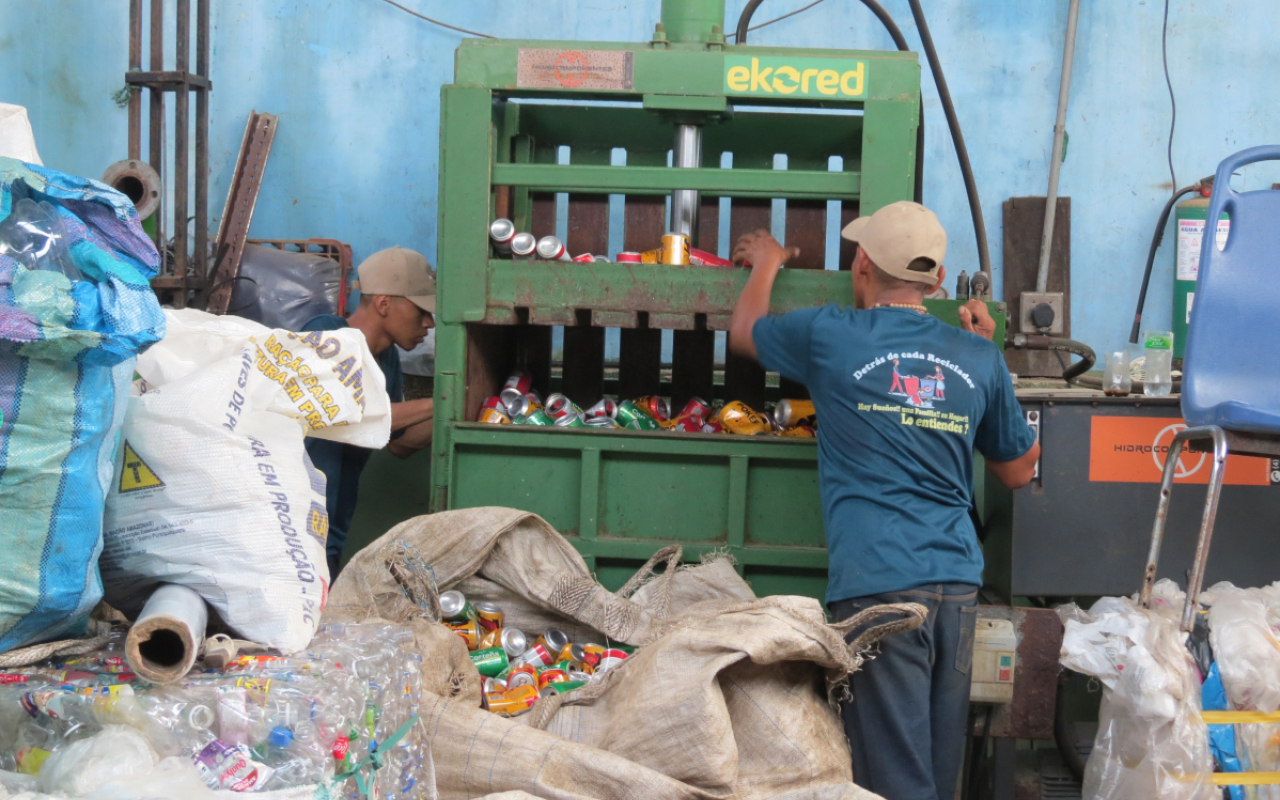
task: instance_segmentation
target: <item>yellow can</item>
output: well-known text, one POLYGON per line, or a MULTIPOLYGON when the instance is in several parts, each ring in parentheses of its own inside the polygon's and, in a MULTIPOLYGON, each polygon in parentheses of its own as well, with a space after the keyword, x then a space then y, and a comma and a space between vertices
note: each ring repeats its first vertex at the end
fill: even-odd
POLYGON ((525 685, 511 688, 504 692, 492 692, 486 695, 486 705, 491 712, 504 716, 515 716, 531 708, 538 699, 539 695, 537 687, 525 685))
POLYGON ((511 420, 509 416, 498 410, 493 408, 483 408, 478 417, 478 422, 490 424, 511 424, 511 420))
POLYGON ((780 435, 785 437, 800 438, 816 438, 816 432, 813 428, 807 425, 798 425, 783 430, 780 435))
POLYGON ((728 432, 739 435, 758 435, 768 433, 771 429, 770 423, 759 414, 741 401, 730 401, 717 414, 716 419, 723 427, 728 432))
POLYGON ((779 401, 775 410, 775 417, 778 423, 784 428, 788 428, 803 424, 812 425, 816 415, 814 403, 810 400, 784 399, 779 401))
POLYGON ((652 250, 641 252, 641 263, 650 264, 655 264, 662 263, 662 256, 663 252, 661 248, 652 250))
POLYGON ((685 235, 672 233, 662 236, 661 263, 671 265, 690 265, 690 248, 689 237, 685 235))

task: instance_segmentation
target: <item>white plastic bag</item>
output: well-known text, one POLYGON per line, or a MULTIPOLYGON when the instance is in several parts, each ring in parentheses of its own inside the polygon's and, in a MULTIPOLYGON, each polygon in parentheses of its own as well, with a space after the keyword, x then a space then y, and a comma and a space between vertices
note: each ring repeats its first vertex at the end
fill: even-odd
POLYGON ((115 479, 107 502, 102 573, 108 602, 129 614, 137 614, 156 583, 178 583, 194 589, 244 638, 291 653, 304 649, 314 634, 327 597, 325 478, 305 456, 304 434, 374 448, 385 445, 390 433, 390 404, 382 374, 360 331, 352 329, 311 333, 272 330, 246 320, 188 311, 167 312, 168 331, 164 339, 138 359, 140 395, 131 399, 124 426, 115 479))

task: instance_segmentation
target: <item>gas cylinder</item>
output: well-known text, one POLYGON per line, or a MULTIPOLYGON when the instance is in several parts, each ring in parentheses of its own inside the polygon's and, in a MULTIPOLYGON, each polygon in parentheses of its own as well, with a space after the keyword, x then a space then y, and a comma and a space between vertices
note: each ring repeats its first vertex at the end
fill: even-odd
MULTIPOLYGON (((1174 338, 1173 359, 1179 363, 1183 358, 1190 316, 1194 305, 1194 297, 1203 236, 1209 200, 1208 196, 1196 196, 1176 206, 1177 241, 1172 323, 1174 338)), ((1225 216, 1218 221, 1216 236, 1217 245, 1221 247, 1225 243, 1229 229, 1229 219, 1225 216)))

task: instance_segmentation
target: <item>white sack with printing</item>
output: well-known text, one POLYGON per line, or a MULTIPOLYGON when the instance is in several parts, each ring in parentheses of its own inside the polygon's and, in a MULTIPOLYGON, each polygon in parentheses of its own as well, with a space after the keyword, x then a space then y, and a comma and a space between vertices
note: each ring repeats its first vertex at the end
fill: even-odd
POLYGON ((325 478, 309 461, 303 443, 307 435, 373 448, 385 446, 390 434, 390 403, 384 377, 361 332, 353 329, 307 333, 273 330, 244 319, 184 310, 166 312, 167 336, 138 358, 134 397, 130 398, 116 461, 116 475, 107 500, 101 571, 108 603, 135 616, 158 583, 183 584, 198 592, 239 636, 290 653, 303 649, 314 635, 327 597, 325 478))

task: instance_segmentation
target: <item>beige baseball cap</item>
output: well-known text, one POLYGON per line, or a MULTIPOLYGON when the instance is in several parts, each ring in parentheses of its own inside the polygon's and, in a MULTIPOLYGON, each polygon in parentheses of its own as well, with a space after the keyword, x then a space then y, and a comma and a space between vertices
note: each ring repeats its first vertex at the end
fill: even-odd
POLYGON ((426 258, 416 251, 396 246, 373 253, 358 266, 358 278, 353 287, 365 294, 405 297, 423 310, 434 314, 436 310, 436 281, 432 267, 426 258))
POLYGON ((842 238, 858 243, 875 265, 888 274, 900 279, 931 284, 935 283, 946 253, 947 240, 946 233, 935 214, 920 204, 907 201, 900 201, 885 206, 868 217, 859 217, 848 224, 841 232, 842 238), (927 258, 935 263, 930 271, 909 270, 909 265, 918 258, 927 258))

